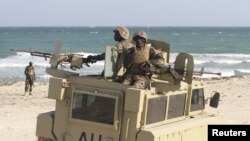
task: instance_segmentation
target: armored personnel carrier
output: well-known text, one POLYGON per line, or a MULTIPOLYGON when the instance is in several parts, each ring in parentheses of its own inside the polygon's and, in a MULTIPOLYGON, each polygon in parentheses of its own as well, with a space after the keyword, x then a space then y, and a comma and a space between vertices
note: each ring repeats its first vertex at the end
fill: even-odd
MULTIPOLYGON (((56 100, 55 111, 52 111, 38 115, 36 133, 39 141, 207 141, 207 124, 220 124, 226 121, 212 113, 207 113, 205 109, 206 101, 210 101, 210 106, 217 107, 219 100, 219 93, 215 93, 213 97, 205 98, 203 82, 199 80, 193 80, 194 69, 193 57, 185 53, 180 53, 177 57, 174 63, 174 67, 165 73, 159 74, 155 74, 145 87, 144 89, 126 85, 114 81, 114 78, 121 76, 124 70, 116 70, 117 53, 112 46, 106 46, 106 52, 104 70, 104 75, 79 76, 79 74, 63 70, 57 69, 58 62, 66 61, 59 54, 57 49, 55 49, 50 61, 51 67, 46 69, 46 72, 52 76, 49 81, 48 98, 56 100)), ((170 52, 168 43, 152 40, 148 40, 154 47, 163 51, 167 63, 169 63, 170 52)), ((81 68, 84 61, 81 56, 71 55, 70 59, 66 60, 70 63, 70 67, 76 69, 81 68)), ((57 42, 54 48, 60 48, 61 44, 57 42)))

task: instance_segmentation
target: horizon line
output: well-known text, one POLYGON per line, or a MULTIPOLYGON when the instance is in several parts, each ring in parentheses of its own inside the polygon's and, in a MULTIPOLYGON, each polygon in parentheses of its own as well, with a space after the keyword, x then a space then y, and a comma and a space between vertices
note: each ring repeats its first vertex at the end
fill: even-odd
MULTIPOLYGON (((148 28, 155 27, 162 27, 177 28, 186 28, 191 27, 189 28, 195 27, 210 28, 218 28, 216 27, 222 28, 220 27, 227 28, 250 28, 250 26, 146 26, 144 25, 140 26, 136 25, 136 26, 135 26, 130 25, 126 27, 133 27, 131 28, 136 27, 134 28, 139 27, 144 27, 148 28)), ((17 27, 20 28, 18 27, 23 28, 38 28, 53 27, 65 27, 69 28, 73 27, 71 28, 78 27, 86 27, 90 28, 103 27, 115 27, 117 26, 113 26, 109 25, 111 26, 0 26, 0 28, 10 28, 14 27, 13 28, 17 27)), ((116 25, 119 26, 121 25, 116 25)))

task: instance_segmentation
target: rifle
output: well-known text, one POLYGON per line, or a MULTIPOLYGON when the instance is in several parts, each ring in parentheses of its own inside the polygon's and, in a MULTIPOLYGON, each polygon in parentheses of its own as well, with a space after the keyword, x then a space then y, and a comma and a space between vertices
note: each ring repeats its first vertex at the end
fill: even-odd
MULTIPOLYGON (((60 63, 62 65, 64 63, 71 63, 70 67, 72 70, 76 70, 76 68, 80 69, 82 66, 82 64, 84 64, 89 67, 90 67, 89 63, 93 63, 92 61, 88 59, 83 57, 83 55, 75 54, 66 54, 64 55, 60 55, 58 56, 56 62, 57 60, 57 65, 56 65, 57 67, 60 63)), ((32 57, 33 56, 44 57, 46 61, 47 59, 48 58, 52 58, 53 56, 53 54, 45 52, 32 51, 24 50, 14 49, 10 49, 11 51, 18 52, 23 52, 30 53, 32 57)))

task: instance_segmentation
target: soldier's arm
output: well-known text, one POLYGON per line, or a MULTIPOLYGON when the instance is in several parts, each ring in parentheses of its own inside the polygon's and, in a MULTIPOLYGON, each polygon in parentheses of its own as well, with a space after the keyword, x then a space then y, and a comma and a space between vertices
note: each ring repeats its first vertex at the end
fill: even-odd
POLYGON ((27 74, 27 68, 26 66, 24 73, 26 76, 27 74))
POLYGON ((121 43, 117 43, 115 46, 115 50, 119 53, 122 53, 124 49, 121 43))
MULTIPOLYGON (((105 58, 105 53, 101 53, 103 54, 99 54, 94 56, 90 55, 86 58, 86 63, 92 63, 92 64, 97 62, 98 61, 104 60, 105 58)), ((84 62, 85 64, 85 61, 83 61, 84 62)))
POLYGON ((134 47, 132 43, 124 41, 125 42, 119 43, 118 42, 115 46, 116 48, 115 49, 118 53, 122 53, 132 47, 134 47))
POLYGON ((97 60, 104 60, 105 58, 105 53, 101 53, 103 54, 97 55, 97 60))
POLYGON ((34 79, 36 75, 35 69, 34 67, 34 79))
POLYGON ((132 62, 131 61, 131 55, 132 57, 135 52, 136 48, 137 47, 130 47, 132 48, 126 49, 124 51, 123 50, 124 58, 123 64, 126 69, 129 68, 132 62))
POLYGON ((103 54, 99 54, 91 57, 93 58, 92 59, 95 61, 100 61, 105 59, 105 53, 101 53, 103 54))

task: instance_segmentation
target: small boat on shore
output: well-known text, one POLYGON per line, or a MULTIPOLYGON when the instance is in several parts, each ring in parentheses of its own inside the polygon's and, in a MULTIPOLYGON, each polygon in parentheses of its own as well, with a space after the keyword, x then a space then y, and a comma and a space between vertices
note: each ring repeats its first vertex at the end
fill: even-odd
POLYGON ((250 75, 250 72, 245 72, 237 70, 234 70, 234 76, 238 77, 247 76, 245 75, 250 75))

